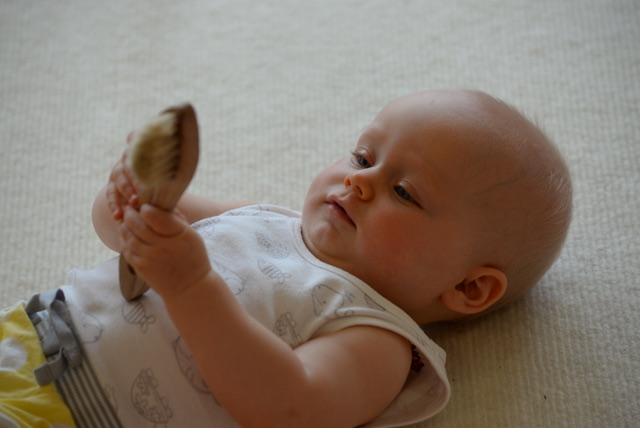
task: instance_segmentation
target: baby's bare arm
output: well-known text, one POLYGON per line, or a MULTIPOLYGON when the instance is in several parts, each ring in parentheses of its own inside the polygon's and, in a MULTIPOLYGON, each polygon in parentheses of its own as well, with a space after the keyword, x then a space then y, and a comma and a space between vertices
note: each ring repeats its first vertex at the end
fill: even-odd
POLYGON ((181 294, 165 298, 165 303, 171 317, 191 351, 205 380, 222 406, 244 427, 353 427, 361 425, 380 414, 400 391, 406 379, 410 363, 410 349, 407 341, 394 333, 373 327, 363 326, 353 327, 328 335, 318 337, 293 350, 271 332, 248 315, 216 274, 212 272, 181 294))

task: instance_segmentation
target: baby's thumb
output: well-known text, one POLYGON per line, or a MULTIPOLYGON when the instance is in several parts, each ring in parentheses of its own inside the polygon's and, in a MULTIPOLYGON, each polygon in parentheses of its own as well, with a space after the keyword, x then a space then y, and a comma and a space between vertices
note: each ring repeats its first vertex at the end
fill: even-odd
POLYGON ((149 204, 143 204, 140 208, 140 215, 150 228, 160 235, 167 236, 174 236, 183 232, 185 228, 189 226, 185 219, 180 213, 175 211, 169 212, 163 210, 149 204))

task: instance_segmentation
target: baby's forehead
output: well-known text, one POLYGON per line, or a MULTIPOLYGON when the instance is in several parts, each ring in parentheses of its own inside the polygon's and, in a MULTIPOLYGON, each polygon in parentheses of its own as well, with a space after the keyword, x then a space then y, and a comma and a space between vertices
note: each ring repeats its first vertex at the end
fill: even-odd
POLYGON ((405 96, 389 102, 364 130, 363 134, 382 134, 395 135, 401 138, 421 139, 422 143, 428 145, 438 140, 451 145, 450 149, 488 163, 521 160, 532 154, 538 157, 546 157, 552 145, 539 128, 513 107, 485 93, 474 91, 429 91, 405 96))

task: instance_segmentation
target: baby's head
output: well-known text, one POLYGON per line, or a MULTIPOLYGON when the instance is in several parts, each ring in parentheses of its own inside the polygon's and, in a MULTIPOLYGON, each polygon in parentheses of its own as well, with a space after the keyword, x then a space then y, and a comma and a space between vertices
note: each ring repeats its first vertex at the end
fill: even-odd
POLYGON ((303 236, 308 247, 319 259, 343 269, 363 280, 422 324, 463 318, 485 313, 518 298, 534 285, 557 258, 567 233, 571 215, 571 184, 568 170, 558 150, 539 129, 510 106, 483 93, 471 91, 430 91, 400 98, 387 105, 363 132, 352 155, 339 160, 319 174, 310 187, 303 210, 303 236))

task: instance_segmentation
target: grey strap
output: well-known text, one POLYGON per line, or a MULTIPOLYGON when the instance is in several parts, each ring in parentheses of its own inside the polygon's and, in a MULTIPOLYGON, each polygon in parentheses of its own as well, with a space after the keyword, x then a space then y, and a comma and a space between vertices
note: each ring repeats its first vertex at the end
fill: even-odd
POLYGON ((46 385, 60 378, 69 367, 76 367, 82 363, 82 353, 71 327, 71 320, 65 305, 65 297, 61 289, 48 291, 32 297, 25 308, 36 330, 41 341, 44 353, 48 360, 33 371, 39 385, 46 385))

